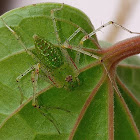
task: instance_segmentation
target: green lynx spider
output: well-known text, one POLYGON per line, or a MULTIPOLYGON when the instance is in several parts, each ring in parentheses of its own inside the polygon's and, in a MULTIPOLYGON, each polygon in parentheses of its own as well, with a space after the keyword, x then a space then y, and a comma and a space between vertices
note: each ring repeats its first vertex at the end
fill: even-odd
POLYGON ((58 43, 58 44, 59 45, 55 46, 46 40, 42 39, 40 36, 36 35, 33 36, 35 44, 35 48, 36 52, 34 53, 26 48, 26 47, 16 32, 10 27, 5 23, 5 21, 1 18, 4 24, 8 29, 12 33, 22 46, 29 55, 30 55, 36 60, 37 64, 34 65, 28 69, 22 74, 17 77, 16 80, 17 81, 21 96, 21 100, 20 103, 24 102, 23 101, 23 94, 22 90, 20 86, 20 80, 30 72, 32 71, 31 75, 31 79, 33 86, 33 96, 32 105, 37 108, 41 108, 40 107, 37 102, 36 98, 37 92, 38 94, 37 88, 37 84, 39 72, 40 68, 41 69, 49 80, 53 85, 59 88, 63 87, 70 90, 79 85, 78 74, 79 74, 78 69, 76 65, 78 65, 79 58, 78 52, 77 54, 75 62, 71 59, 66 50, 68 48, 92 57, 96 59, 101 63, 102 63, 111 81, 112 81, 110 77, 106 67, 103 62, 101 57, 98 56, 93 54, 95 52, 100 51, 100 46, 97 44, 99 46, 99 50, 89 49, 89 51, 87 47, 86 51, 83 47, 83 42, 88 39, 92 40, 95 44, 96 43, 92 37, 95 33, 99 31, 103 28, 111 24, 113 24, 120 27, 128 32, 137 34, 139 33, 133 32, 132 32, 124 27, 112 21, 110 21, 97 29, 88 34, 80 27, 62 44, 59 36, 56 24, 56 20, 54 14, 55 12, 60 11, 63 7, 64 3, 60 8, 54 9, 51 10, 51 16, 53 23, 54 29, 58 43), (81 40, 79 44, 79 46, 73 46, 69 44, 70 40, 72 40, 79 32, 83 32, 85 35, 81 40), (59 71, 65 70, 65 74, 60 76, 59 71), (50 57, 51 55, 52 53, 52 57, 50 57))
MULTIPOLYGON (((36 100, 37 88, 37 84, 39 72, 39 68, 40 69, 46 74, 46 76, 55 87, 61 88, 63 87, 70 90, 76 86, 78 86, 79 82, 78 78, 77 78, 79 73, 75 63, 74 62, 70 57, 67 52, 65 48, 70 47, 70 45, 68 43, 77 33, 81 31, 84 32, 80 27, 63 43, 65 44, 61 44, 61 41, 58 32, 55 19, 54 12, 61 10, 63 8, 63 4, 61 7, 61 8, 51 10, 51 17, 53 22, 54 30, 56 34, 57 42, 58 40, 58 45, 56 46, 36 35, 33 36, 34 40, 35 48, 36 52, 34 53, 27 49, 26 47, 18 35, 12 28, 8 26, 2 18, 1 18, 4 24, 12 33, 22 46, 28 54, 32 56, 37 62, 37 64, 32 66, 28 69, 22 74, 17 77, 16 80, 18 84, 18 87, 20 91, 21 95, 21 99, 20 103, 22 103, 23 99, 23 93, 20 86, 20 80, 30 72, 32 71, 31 75, 31 79, 33 86, 33 99, 32 104, 34 107, 38 107, 38 105, 36 100), (59 73, 60 70, 65 70, 65 74, 61 75, 59 73), (52 58, 51 56, 52 54, 52 58), (56 69, 57 67, 57 71, 56 69), (57 76, 58 74, 58 78, 57 76)), ((79 47, 76 48, 78 49, 73 49, 75 48, 71 46, 73 50, 84 53, 97 59, 99 59, 99 57, 95 55, 83 50, 79 47)))

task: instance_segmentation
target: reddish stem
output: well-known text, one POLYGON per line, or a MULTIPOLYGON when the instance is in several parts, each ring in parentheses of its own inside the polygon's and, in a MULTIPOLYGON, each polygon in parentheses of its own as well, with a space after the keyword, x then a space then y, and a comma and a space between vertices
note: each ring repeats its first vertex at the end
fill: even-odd
POLYGON ((103 50, 102 52, 103 54, 102 61, 107 62, 107 64, 111 65, 110 66, 115 64, 116 65, 121 61, 126 58, 136 54, 139 54, 140 52, 140 36, 138 36, 131 38, 127 39, 115 44, 111 47, 103 50))

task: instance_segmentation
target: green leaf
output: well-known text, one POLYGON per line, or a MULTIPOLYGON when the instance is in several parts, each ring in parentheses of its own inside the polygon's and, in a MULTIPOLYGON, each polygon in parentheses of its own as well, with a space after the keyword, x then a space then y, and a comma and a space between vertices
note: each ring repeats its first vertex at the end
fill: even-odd
MULTIPOLYGON (((45 110, 45 114, 43 116, 38 110, 32 106, 32 96, 33 92, 31 80, 31 72, 21 79, 21 87, 24 93, 24 101, 22 105, 20 105, 20 94, 16 80, 19 75, 36 63, 25 51, 19 42, 15 37, 5 26, 0 18, 0 139, 3 140, 47 140, 66 140, 72 138, 75 140, 105 140, 110 139, 114 136, 115 140, 125 139, 130 140, 136 140, 140 139, 140 123, 139 119, 140 113, 140 96, 139 94, 140 90, 139 86, 140 80, 139 76, 140 70, 139 66, 140 62, 138 58, 126 60, 127 61, 118 66, 117 73, 117 79, 116 79, 118 86, 123 98, 120 98, 114 90, 108 77, 105 73, 104 68, 101 64, 97 64, 95 59, 82 54, 80 56, 80 63, 78 67, 80 73, 78 77, 81 84, 73 90, 69 91, 63 88, 56 88, 46 81, 40 73, 38 84, 38 104, 45 110), (48 119, 53 119, 53 123, 48 119), (60 132, 60 134, 58 133, 57 128, 60 132)), ((53 44, 57 44, 56 35, 51 16, 51 9, 60 8, 62 4, 48 3, 44 3, 42 4, 33 5, 13 10, 1 16, 7 25, 11 27, 20 37, 25 46, 30 49, 34 49, 33 35, 36 34, 41 36, 53 44)), ((59 34, 62 43, 68 39, 70 35, 80 27, 87 33, 90 33, 94 28, 87 16, 79 10, 64 4, 62 10, 55 12, 56 21, 59 34)), ((71 45, 77 46, 82 38, 85 34, 80 31, 70 42, 71 45)), ((89 40, 84 43, 84 47, 98 49, 97 44, 94 44, 89 40)), ((68 50, 68 52, 74 61, 76 52, 74 51, 68 50)), ((97 41, 96 35, 94 38, 97 41)))

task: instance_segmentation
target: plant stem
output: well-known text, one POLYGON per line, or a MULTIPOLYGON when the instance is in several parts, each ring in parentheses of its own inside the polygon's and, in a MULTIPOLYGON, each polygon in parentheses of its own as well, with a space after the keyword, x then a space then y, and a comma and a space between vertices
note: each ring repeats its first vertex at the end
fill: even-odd
POLYGON ((106 49, 104 49, 102 53, 103 53, 102 61, 106 63, 110 66, 112 65, 116 65, 121 61, 126 58, 136 54, 139 54, 140 52, 140 36, 138 36, 131 38, 127 39, 115 44, 111 47, 106 49))

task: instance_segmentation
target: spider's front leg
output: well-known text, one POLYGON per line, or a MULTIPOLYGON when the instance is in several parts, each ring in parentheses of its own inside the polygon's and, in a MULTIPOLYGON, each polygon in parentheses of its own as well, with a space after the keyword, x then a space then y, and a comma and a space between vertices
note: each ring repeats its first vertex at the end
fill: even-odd
POLYGON ((56 23, 55 12, 60 11, 63 9, 64 4, 61 4, 63 5, 59 8, 53 9, 51 11, 51 16, 53 23, 54 28, 57 40, 59 44, 60 46, 61 44, 61 40, 59 36, 57 27, 56 23))
POLYGON ((38 67, 39 67, 39 64, 35 65, 34 65, 29 68, 23 73, 16 78, 16 83, 17 81, 18 86, 21 96, 20 104, 22 104, 23 100, 24 100, 24 96, 23 92, 21 88, 20 82, 22 78, 28 74, 28 73, 32 71, 38 67))
POLYGON ((38 62, 38 64, 34 66, 34 69, 36 70, 32 71, 31 78, 32 83, 33 87, 33 95, 32 106, 37 107, 38 107, 38 104, 36 99, 36 95, 38 92, 37 88, 37 84, 39 73, 40 64, 38 62))
POLYGON ((121 25, 113 21, 110 21, 106 23, 101 26, 95 30, 90 33, 86 35, 81 39, 80 44, 83 44, 84 41, 90 38, 99 31, 104 28, 110 25, 114 25, 119 27, 128 32, 132 34, 140 34, 140 33, 136 32, 133 32, 121 25))

